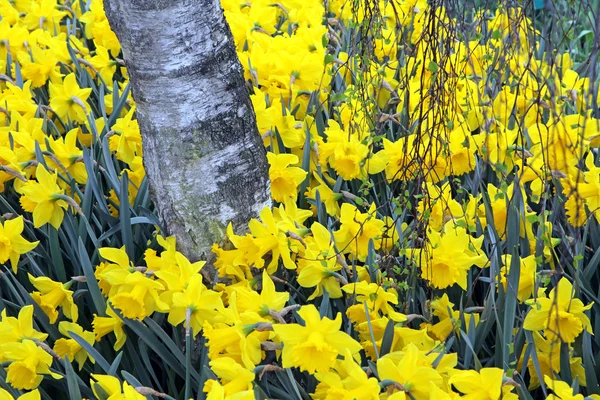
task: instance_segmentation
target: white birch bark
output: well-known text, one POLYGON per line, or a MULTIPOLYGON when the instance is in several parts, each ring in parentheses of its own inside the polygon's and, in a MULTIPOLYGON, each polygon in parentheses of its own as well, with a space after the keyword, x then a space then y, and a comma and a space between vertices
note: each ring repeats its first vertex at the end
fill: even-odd
POLYGON ((130 78, 143 140, 144 162, 155 206, 168 233, 177 237, 178 249, 193 260, 210 258, 210 245, 223 240, 226 225, 232 220, 235 229, 243 232, 250 218, 256 217, 262 208, 271 204, 267 165, 264 146, 257 130, 254 112, 245 84, 230 29, 225 20, 219 0, 104 0, 105 9, 110 24, 120 41, 130 78))

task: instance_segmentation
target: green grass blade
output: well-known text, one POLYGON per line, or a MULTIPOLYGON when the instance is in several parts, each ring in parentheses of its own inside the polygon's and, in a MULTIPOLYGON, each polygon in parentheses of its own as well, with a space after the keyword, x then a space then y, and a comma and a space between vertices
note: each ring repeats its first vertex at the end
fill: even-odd
POLYGON ((391 349, 393 341, 394 335, 394 329, 395 325, 394 321, 390 318, 386 326, 382 340, 380 352, 381 357, 389 353, 391 349))
POLYGON ((98 314, 102 316, 106 316, 106 302, 94 274, 94 268, 93 268, 87 252, 81 238, 79 238, 79 257, 81 266, 83 270, 87 285, 92 298, 92 300, 98 314))
POLYGON ((119 200, 120 202, 119 213, 122 241, 125 247, 130 260, 135 260, 135 251, 133 243, 133 239, 132 228, 130 220, 130 208, 128 195, 129 181, 127 172, 124 172, 121 179, 121 187, 119 200))
POLYGON ((66 356, 64 364, 66 372, 66 378, 69 395, 70 400, 80 400, 83 398, 80 391, 77 376, 74 370, 70 360, 66 356))
POLYGON ((72 339, 76 341, 96 362, 104 371, 105 373, 109 373, 111 366, 101 354, 91 345, 84 339, 78 335, 73 332, 69 331, 68 332, 72 339))

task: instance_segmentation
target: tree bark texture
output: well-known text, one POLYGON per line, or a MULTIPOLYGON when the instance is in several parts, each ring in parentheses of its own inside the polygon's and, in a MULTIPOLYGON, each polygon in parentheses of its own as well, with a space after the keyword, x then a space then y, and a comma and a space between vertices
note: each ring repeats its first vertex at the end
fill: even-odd
POLYGON ((218 0, 104 0, 106 14, 113 30, 119 38, 137 106, 137 117, 143 139, 144 161, 153 199, 160 218, 169 234, 176 236, 179 250, 192 260, 209 258, 211 244, 222 241, 227 223, 232 220, 234 229, 244 231, 250 218, 256 217, 262 208, 271 204, 268 171, 264 147, 256 126, 255 116, 247 90, 231 33, 218 0))

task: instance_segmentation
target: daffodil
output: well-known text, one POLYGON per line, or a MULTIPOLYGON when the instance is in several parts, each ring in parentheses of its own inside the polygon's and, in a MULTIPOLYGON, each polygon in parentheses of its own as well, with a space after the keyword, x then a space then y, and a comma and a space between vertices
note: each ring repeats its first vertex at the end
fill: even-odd
POLYGON ((0 263, 4 263, 9 260, 13 271, 16 275, 17 271, 18 261, 21 255, 33 250, 40 241, 31 242, 27 241, 21 236, 24 228, 23 217, 21 216, 6 221, 0 225, 0 263))
POLYGON ((218 318, 212 324, 205 320, 203 328, 203 335, 207 339, 208 353, 210 359, 213 360, 224 357, 228 357, 233 359, 238 363, 251 371, 261 362, 263 355, 260 342, 265 341, 269 338, 269 332, 263 331, 258 331, 254 329, 255 325, 263 322, 263 318, 255 312, 247 311, 240 313, 237 308, 237 293, 233 292, 230 297, 228 307, 221 311, 218 318))
POLYGON ((25 340, 19 343, 13 343, 1 344, 0 347, 4 360, 11 361, 6 369, 7 373, 6 378, 7 383, 15 388, 23 390, 29 390, 37 388, 43 379, 44 375, 49 375, 56 379, 62 379, 61 375, 51 372, 50 367, 53 361, 52 356, 40 347, 32 340, 25 340))
POLYGON ((475 144, 482 159, 493 166, 497 171, 508 171, 514 166, 511 147, 518 135, 517 130, 513 130, 507 129, 499 123, 492 124, 493 132, 485 132, 480 135, 471 137, 475 144))
MULTIPOLYGON (((267 272, 273 273, 280 258, 281 258, 285 267, 289 269, 295 269, 296 266, 292 259, 290 240, 285 233, 278 228, 277 223, 270 208, 266 207, 260 213, 260 222, 254 218, 249 222, 248 226, 251 233, 254 237, 253 243, 257 246, 259 251, 253 256, 256 258, 261 258, 270 251, 272 256, 271 262, 267 266, 267 272)), ((261 268, 264 262, 255 266, 261 268)))
MULTIPOLYGON (((350 133, 345 129, 341 128, 339 124, 333 120, 329 120, 329 126, 324 133, 327 135, 327 142, 319 145, 319 155, 322 163, 328 162, 344 180, 350 180, 365 176, 366 171, 365 164, 369 155, 369 147, 364 143, 355 135, 350 133)), ((386 165, 382 162, 376 164, 377 170, 368 171, 374 173, 378 172, 386 165)))
POLYGON ((248 286, 244 285, 233 285, 227 286, 225 290, 230 294, 235 292, 237 299, 237 307, 239 312, 251 311, 255 312, 264 317, 269 316, 271 310, 279 312, 284 308, 290 297, 289 293, 276 291, 275 284, 265 269, 262 273, 262 289, 260 293, 248 286))
POLYGON ((111 285, 111 293, 109 293, 109 300, 115 308, 119 309, 124 317, 138 320, 142 320, 156 311, 164 312, 168 311, 168 305, 163 302, 159 297, 159 291, 163 291, 164 287, 161 283, 150 278, 138 271, 131 272, 122 270, 112 270, 103 275, 111 285))
POLYGON ((123 245, 120 249, 106 247, 98 249, 100 255, 105 261, 101 262, 95 269, 94 273, 103 294, 107 295, 110 293, 112 286, 109 280, 103 277, 111 271, 118 270, 130 271, 133 266, 129 258, 123 245))
POLYGON ((360 212, 356 207, 348 203, 344 203, 341 208, 340 220, 341 224, 340 229, 334 233, 334 237, 337 248, 343 253, 349 253, 358 260, 365 261, 368 254, 369 241, 373 239, 374 245, 374 249, 377 250, 381 247, 381 238, 385 223, 376 216, 375 204, 372 204, 367 213, 360 212))
POLYGON ((458 392, 462 393, 462 398, 476 400, 516 400, 519 398, 517 394, 511 392, 513 388, 512 386, 503 385, 504 371, 499 368, 483 368, 477 372, 473 370, 461 371, 451 376, 449 380, 449 384, 453 385, 458 392))
MULTIPOLYGON (((520 273, 517 293, 517 297, 520 302, 524 302, 532 297, 534 292, 535 287, 537 268, 537 263, 535 259, 535 255, 531 255, 526 257, 520 258, 520 273)), ((508 285, 508 279, 510 272, 512 256, 509 253, 508 255, 503 255, 504 268, 503 266, 501 270, 501 282, 506 292, 508 285)))
POLYGON ((337 254, 333 246, 331 234, 325 227, 317 222, 311 226, 312 240, 308 241, 308 245, 299 263, 298 283, 303 287, 309 288, 317 286, 315 290, 307 300, 311 300, 322 295, 324 291, 328 292, 331 298, 338 298, 342 297, 342 293, 339 280, 340 276, 338 272, 342 268, 337 259, 337 254))
POLYGON ((253 383, 255 374, 237 363, 234 359, 227 357, 223 357, 210 361, 210 365, 211 369, 220 380, 210 379, 206 381, 203 391, 207 393, 207 398, 223 399, 235 397, 237 399, 254 399, 253 383))
MULTIPOLYGON (((377 352, 374 348, 381 349, 386 328, 391 319, 387 317, 377 317, 376 315, 363 322, 355 323, 354 327, 359 334, 359 340, 366 354, 373 359, 377 359, 377 352)), ((390 352, 401 352, 410 344, 414 345, 421 351, 433 351, 437 343, 428 333, 426 329, 412 329, 395 323, 390 352)))
POLYGON ((121 383, 118 378, 110 375, 91 374, 90 386, 94 394, 98 399, 105 397, 126 400, 144 400, 145 396, 137 392, 134 387, 125 382, 121 383))
POLYGON ((398 304, 398 297, 396 292, 391 289, 386 290, 385 288, 375 283, 369 283, 364 281, 343 285, 342 290, 347 293, 356 297, 356 304, 348 307, 347 312, 349 318, 355 323, 359 323, 367 321, 367 317, 365 309, 365 304, 371 318, 378 318, 382 316, 388 317, 397 322, 402 322, 406 321, 406 316, 398 312, 394 309, 393 305, 398 304))
POLYGON ((64 10, 59 9, 57 0, 42 0, 37 2, 32 3, 23 21, 29 29, 35 29, 39 28, 45 30, 49 30, 53 31, 58 29, 60 22, 67 14, 64 10))
POLYGON ((26 393, 16 398, 15 398, 7 391, 1 388, 0 389, 0 399, 5 400, 40 400, 41 398, 40 392, 36 389, 32 391, 26 393))
POLYGON ((94 39, 94 24, 103 22, 107 19, 105 14, 103 1, 99 0, 91 0, 89 4, 88 10, 80 16, 80 21, 85 24, 84 36, 89 39, 94 39))
POLYGON ((439 322, 428 327, 428 329, 434 337, 440 340, 445 340, 453 330, 457 332, 461 329, 468 333, 472 318, 475 327, 479 322, 479 314, 463 313, 462 316, 465 321, 466 326, 462 327, 459 324, 461 320, 461 312, 454 309, 454 304, 449 301, 448 295, 445 292, 441 297, 432 301, 431 304, 432 315, 438 318, 439 322))
POLYGON ((380 156, 384 158, 386 161, 385 171, 386 179, 390 182, 397 180, 407 180, 412 178, 416 172, 417 168, 412 160, 410 155, 416 151, 414 143, 414 136, 411 135, 393 142, 385 138, 383 140, 384 146, 384 150, 380 151, 380 156))
POLYGON ((31 180, 21 187, 20 192, 22 194, 21 201, 24 210, 33 213, 34 228, 38 228, 49 222, 56 230, 60 227, 64 217, 64 211, 69 207, 64 195, 64 190, 59 187, 57 183, 57 173, 50 174, 42 164, 39 164, 36 169, 36 176, 37 182, 31 180))
POLYGON ((223 309, 223 304, 219 293, 206 288, 202 282, 202 276, 198 274, 191 277, 191 278, 183 291, 173 294, 173 299, 169 314, 168 320, 172 325, 176 326, 185 321, 186 328, 191 328, 194 336, 199 333, 205 321, 212 322, 219 311, 223 309))
POLYGON ((558 380, 553 380, 548 375, 544 376, 544 381, 546 385, 552 392, 545 400, 584 400, 584 396, 580 394, 575 394, 573 390, 569 384, 565 382, 558 380))
POLYGON ((117 62, 111 58, 107 49, 102 46, 96 46, 95 50, 96 54, 92 57, 89 60, 91 64, 98 73, 105 83, 113 82, 113 76, 116 71, 117 62))
MULTIPOLYGON (((533 357, 529 357, 527 365, 530 375, 530 380, 528 388, 530 391, 540 386, 540 376, 548 375, 553 376, 561 372, 561 347, 556 341, 545 338, 538 332, 533 331, 533 342, 535 346, 537 359, 537 363, 534 364, 533 357)), ((570 373, 573 378, 577 377, 581 386, 586 386, 586 381, 585 371, 581 367, 581 357, 575 357, 574 351, 571 348, 568 354, 570 367, 570 373)), ((522 366, 522 359, 519 360, 518 369, 522 366)))
POLYGON ((55 156, 61 164, 58 164, 52 160, 48 163, 54 168, 66 169, 69 174, 74 178, 77 183, 84 184, 87 180, 87 172, 83 160, 83 151, 77 147, 77 139, 79 134, 80 128, 76 128, 69 131, 65 136, 66 137, 56 140, 51 140, 51 144, 50 146, 55 156))
POLYGON ((456 283, 465 291, 467 287, 467 273, 474 264, 482 268, 487 262, 487 257, 481 249, 483 241, 483 236, 477 239, 471 237, 464 228, 455 226, 452 220, 445 225, 443 234, 430 230, 428 234, 429 242, 424 249, 408 249, 408 255, 420 266, 422 277, 430 282, 434 287, 443 289, 456 283))
POLYGON ((449 157, 450 155, 449 165, 452 175, 459 176, 474 170, 476 163, 475 153, 476 149, 475 144, 470 139, 470 134, 463 125, 449 133, 449 157))
POLYGON ((307 190, 307 198, 316 201, 318 192, 320 201, 325 205, 327 213, 332 216, 337 216, 340 212, 339 200, 342 198, 342 194, 333 192, 333 191, 325 181, 318 174, 314 173, 313 175, 315 179, 320 185, 311 185, 307 190))
POLYGON ((50 49, 43 49, 38 46, 33 46, 31 49, 31 53, 25 51, 18 53, 18 57, 23 66, 22 69, 23 77, 30 82, 32 88, 38 88, 43 86, 49 81, 59 83, 62 75, 58 62, 58 58, 54 51, 50 49))
POLYGON ((70 290, 71 282, 64 284, 60 282, 56 282, 47 277, 42 276, 38 277, 34 277, 28 273, 30 282, 38 291, 32 292, 31 295, 34 301, 39 305, 49 318, 51 323, 57 322, 58 314, 57 308, 60 306, 65 316, 75 322, 77 322, 78 316, 78 308, 73 299, 73 292, 70 290))
MULTIPOLYGON (((173 296, 177 293, 183 292, 194 280, 194 284, 199 284, 203 286, 201 282, 197 282, 196 279, 205 263, 205 261, 190 262, 188 258, 178 251, 173 252, 174 248, 168 248, 168 250, 162 252, 159 261, 155 259, 151 252, 147 251, 145 257, 148 267, 147 273, 152 273, 157 277, 159 282, 165 286, 165 290, 160 296, 161 300, 170 305, 173 303, 173 296)), ((170 242, 167 246, 171 246, 170 242)))
POLYGON ((8 106, 8 110, 17 112, 25 117, 34 118, 37 110, 35 101, 31 90, 32 82, 29 80, 24 83, 22 88, 9 82, 6 83, 7 89, 2 94, 2 99, 8 106))
MULTIPOLYGON (((377 360, 377 370, 381 381, 390 381, 398 385, 401 390, 410 394, 415 400, 429 399, 430 384, 441 387, 444 381, 441 375, 433 367, 422 362, 422 357, 417 348, 414 344, 409 344, 405 351, 399 354, 391 353, 377 360)), ((399 389, 393 389, 394 393, 399 389)))
POLYGON ((80 370, 82 369, 85 362, 89 357, 91 362, 94 363, 95 361, 81 345, 72 337, 71 333, 78 335, 81 339, 85 340, 88 344, 93 346, 94 342, 94 332, 85 331, 79 324, 63 321, 59 323, 59 330, 62 335, 68 337, 59 339, 54 343, 54 350, 60 358, 67 356, 70 362, 73 361, 77 361, 80 370))
POLYGON ((571 283, 567 278, 563 277, 551 291, 548 298, 539 298, 535 301, 531 301, 531 308, 525 319, 523 326, 525 330, 536 331, 543 330, 546 337, 551 340, 561 340, 567 343, 572 343, 575 339, 584 329, 590 333, 592 333, 591 323, 588 317, 584 312, 592 307, 592 302, 586 306, 580 299, 574 297, 573 287, 571 283))
POLYGON ((335 363, 337 356, 345 353, 347 348, 352 356, 357 353, 363 347, 350 336, 340 330, 342 322, 341 314, 338 313, 334 321, 326 317, 321 318, 318 311, 314 305, 310 304, 303 307, 297 312, 304 321, 305 325, 291 324, 275 324, 273 328, 279 339, 283 344, 282 359, 283 368, 298 367, 301 371, 316 372, 327 372, 335 363))
POLYGON ((20 342, 29 339, 43 342, 49 335, 38 331, 33 328, 33 313, 34 309, 33 305, 28 305, 23 307, 19 310, 18 317, 11 317, 7 316, 7 308, 3 309, 0 317, 0 344, 15 342, 20 342))
POLYGON ((368 376, 352 356, 350 350, 346 349, 343 360, 337 359, 333 368, 327 372, 316 372, 315 376, 319 382, 311 398, 324 400, 333 398, 375 400, 379 399, 380 388, 376 379, 368 376))
POLYGON ((115 313, 111 307, 107 307, 106 310, 107 317, 101 317, 95 314, 92 324, 96 342, 101 340, 101 338, 112 332, 115 334, 116 340, 114 346, 114 350, 117 351, 121 349, 127 339, 123 327, 124 323, 122 319, 115 313))
POLYGON ((67 119, 83 123, 87 120, 87 115, 90 111, 86 102, 92 91, 92 88, 80 88, 77 82, 75 74, 71 73, 64 78, 62 85, 50 83, 49 87, 50 95, 50 106, 61 119, 67 119))
POLYGON ((449 219, 459 220, 460 218, 465 216, 461 204, 452 198, 451 187, 448 181, 440 186, 427 182, 424 184, 424 195, 423 199, 419 201, 417 207, 420 215, 428 219, 428 227, 440 231, 449 219))
POLYGON ((269 177, 271 181, 271 190, 273 199, 278 202, 283 202, 290 198, 295 201, 297 197, 298 187, 304 180, 307 174, 302 168, 289 166, 298 163, 298 156, 291 154, 276 154, 268 152, 267 157, 270 166, 269 171, 269 177))
POLYGON ((114 133, 109 139, 110 150, 116 152, 117 158, 129 164, 133 161, 136 156, 142 156, 142 138, 139 127, 138 121, 134 119, 135 107, 132 107, 123 118, 119 118, 111 128, 114 133))

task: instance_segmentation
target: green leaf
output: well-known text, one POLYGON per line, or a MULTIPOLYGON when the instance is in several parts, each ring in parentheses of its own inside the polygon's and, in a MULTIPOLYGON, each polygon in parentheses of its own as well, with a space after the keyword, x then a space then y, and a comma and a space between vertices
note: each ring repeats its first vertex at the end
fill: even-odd
POLYGON ((20 63, 17 61, 15 61, 15 82, 16 84, 19 88, 23 88, 23 85, 24 83, 21 71, 20 63))
POLYGON ((571 361, 570 355, 569 344, 562 342, 560 346, 560 376, 563 381, 567 383, 571 386, 573 382, 573 379, 571 374, 570 359, 571 361))
MULTIPOLYGON (((465 331, 461 329, 460 332, 461 337, 465 343, 467 348, 470 350, 474 360, 475 366, 475 368, 478 372, 482 367, 482 365, 478 358, 476 353, 475 352, 471 341, 469 337, 465 331)), ((465 365, 465 368, 470 368, 470 365, 465 365)), ((474 321, 474 318, 471 318, 471 321, 474 321)))
POLYGON ((169 336, 161 327, 160 325, 156 323, 153 319, 148 317, 144 321, 148 328, 166 345, 169 350, 178 360, 182 365, 185 363, 185 356, 181 350, 169 336))
POLYGON ((119 200, 120 204, 119 211, 119 217, 121 229, 121 233, 122 241, 125 247, 130 260, 135 260, 135 251, 133 241, 132 227, 130 219, 130 208, 128 194, 129 181, 127 172, 126 171, 122 174, 121 183, 121 187, 119 200))
MULTIPOLYGON (((532 332, 525 330, 525 334, 528 345, 533 349, 530 352, 531 357, 534 368, 540 382, 540 385, 544 395, 544 398, 548 396, 548 392, 544 381, 544 377, 542 371, 537 354, 533 337, 532 332)), ((527 364, 528 359, 524 359, 524 363, 527 364)))
POLYGON ((93 268, 87 252, 81 238, 79 238, 79 250, 78 248, 80 262, 82 267, 88 288, 92 298, 93 303, 97 312, 101 316, 106 316, 106 302, 104 296, 103 296, 95 276, 93 268))
POLYGON ((78 335, 71 331, 68 331, 68 333, 71 337, 74 340, 90 355, 103 370, 107 373, 111 370, 111 366, 101 354, 90 344, 84 339, 78 335))
POLYGON ((589 261, 585 267, 583 273, 584 277, 588 282, 592 280, 592 278, 597 270, 598 266, 599 264, 600 266, 600 247, 598 248, 597 248, 593 256, 589 261))
POLYGON ((258 384, 255 384, 254 387, 254 396, 256 400, 267 400, 268 398, 264 391, 262 389, 258 384))
MULTIPOLYGON (((201 354, 199 359, 200 363, 200 379, 197 392, 198 391, 197 400, 204 400, 206 397, 206 393, 203 392, 203 390, 205 383, 208 379, 208 374, 206 373, 206 369, 210 369, 209 367, 208 348, 205 337, 202 337, 198 346, 200 346, 201 354)), ((255 389, 260 386, 255 385, 255 389)))
MULTIPOLYGON (((151 365, 151 362, 149 354, 147 345, 142 341, 138 341, 138 353, 141 358, 142 363, 144 363, 139 365, 151 365)), ((163 391, 162 386, 153 368, 148 368, 146 372, 150 377, 155 386, 156 389, 163 391)), ((136 369, 140 369, 137 367, 136 365, 136 369)))
POLYGON ((513 343, 513 329, 518 301, 517 297, 518 293, 518 288, 520 277, 520 259, 516 245, 512 250, 511 264, 508 276, 508 283, 505 295, 503 330, 503 368, 506 370, 511 368, 510 363, 514 360, 515 356, 508 345, 509 344, 513 343))
POLYGON ((380 357, 379 350, 377 346, 377 342, 376 342, 369 312, 366 300, 363 303, 365 311, 368 326, 372 343, 374 347, 376 358, 377 359, 381 358, 380 357))
POLYGON ((49 241, 48 245, 52 260, 53 270, 56 274, 58 281, 65 282, 67 281, 67 276, 58 238, 58 232, 54 229, 49 229, 48 231, 49 241))
POLYGON ((110 130, 115 123, 118 118, 120 118, 121 112, 126 104, 130 88, 130 83, 127 83, 126 87, 123 90, 121 97, 119 97, 118 85, 116 80, 114 84, 113 99, 113 109, 111 114, 106 124, 105 129, 106 131, 110 130), (119 99, 116 101, 114 100, 119 99))
POLYGON ((448 350, 451 349, 455 341, 455 336, 453 336, 445 343, 444 350, 440 352, 436 358, 432 363, 432 368, 437 368, 437 367, 443 358, 445 354, 447 354, 448 350))
MULTIPOLYGON (((138 379, 128 372, 126 371, 121 371, 121 374, 126 381, 131 385, 134 387, 140 387, 144 386, 138 379)), ((149 395, 145 397, 148 400, 153 400, 152 396, 149 395)), ((167 398, 171 398, 170 396, 168 397, 164 397, 167 398)))
POLYGON ((326 317, 331 319, 330 300, 329 302, 330 298, 329 292, 325 289, 322 297, 321 298, 321 303, 319 307, 320 317, 322 318, 326 317))
POLYGON ((303 151, 302 164, 302 169, 306 172, 306 176, 300 185, 299 192, 299 197, 298 204, 300 208, 306 208, 306 201, 305 194, 309 184, 311 176, 310 162, 311 148, 310 143, 311 137, 311 133, 307 125, 305 132, 305 142, 303 151))
POLYGON ((371 282, 377 282, 377 269, 374 264, 375 256, 375 251, 374 242, 372 238, 370 238, 368 244, 368 252, 365 264, 367 266, 371 282))
POLYGON ((439 68, 438 64, 433 61, 430 61, 430 62, 427 69, 432 73, 436 74, 439 70, 439 68))
MULTIPOLYGON (((168 349, 152 332, 149 328, 140 322, 123 317, 119 309, 115 309, 111 304, 111 307, 119 317, 123 319, 124 323, 163 360, 165 366, 169 366, 176 373, 182 378, 185 379, 185 359, 179 359, 173 354, 172 350, 168 349)), ((196 385, 198 380, 192 373, 192 378, 195 379, 196 385)), ((199 377, 196 371, 195 375, 199 377)), ((181 350, 177 353, 181 354, 181 350)))
POLYGON ((300 394, 300 389, 297 383, 292 374, 292 373, 291 369, 287 368, 286 367, 285 371, 294 391, 294 392, 300 400, 301 400, 307 397, 305 397, 300 394))
POLYGON ((66 356, 64 362, 66 373, 66 378, 69 395, 70 400, 80 400, 83 398, 80 391, 77 376, 74 370, 70 360, 66 356))
POLYGON ((115 376, 116 376, 117 371, 121 361, 123 354, 123 352, 122 351, 117 354, 117 355, 110 366, 109 370, 108 371, 108 375, 115 376))
POLYGON ((583 332, 582 351, 582 363, 585 371, 586 383, 586 387, 589 393, 600 393, 600 387, 598 384, 598 378, 595 370, 596 364, 594 357, 594 353, 592 348, 591 335, 586 331, 583 332))
POLYGON ((109 211, 102 189, 99 184, 97 177, 97 173, 92 160, 91 159, 90 151, 85 147, 83 149, 83 160, 87 173, 88 179, 86 183, 86 191, 91 189, 93 193, 96 200, 96 203, 104 212, 109 213, 109 211))
POLYGON ((381 357, 389 353, 391 349, 393 341, 395 324, 393 320, 389 319, 385 329, 384 334, 382 340, 380 354, 381 357))
POLYGON ((111 187, 115 192, 118 198, 121 198, 120 193, 121 188, 119 182, 119 178, 115 169, 108 142, 107 138, 103 136, 102 141, 102 154, 104 161, 104 167, 107 172, 107 179, 111 186, 111 187))
POLYGON ((185 336, 185 345, 186 349, 185 356, 186 357, 185 364, 185 399, 190 399, 192 392, 192 385, 191 374, 193 369, 191 360, 192 348, 193 336, 191 327, 189 325, 189 319, 190 311, 188 308, 187 313, 185 336))

